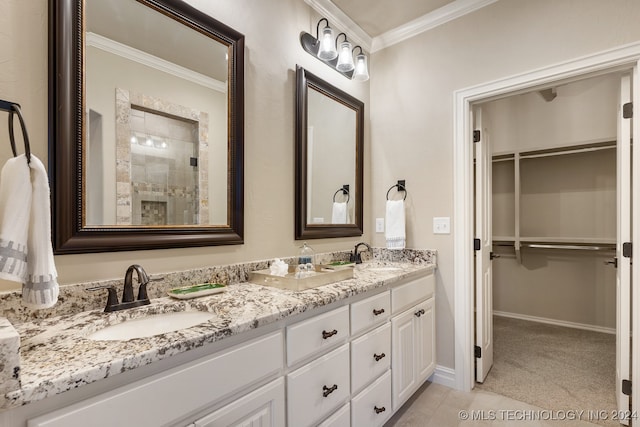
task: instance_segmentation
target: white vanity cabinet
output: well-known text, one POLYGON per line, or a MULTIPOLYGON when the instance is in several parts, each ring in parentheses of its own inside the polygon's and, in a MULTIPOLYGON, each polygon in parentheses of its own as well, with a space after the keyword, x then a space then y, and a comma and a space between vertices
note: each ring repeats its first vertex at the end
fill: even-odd
POLYGON ((391 331, 392 335, 392 384, 393 410, 397 411, 402 405, 424 382, 435 370, 435 322, 434 301, 435 281, 434 274, 414 280, 391 290, 392 306, 391 331))
MULTIPOLYGON (((107 427, 117 426, 156 427, 162 425, 172 425, 192 413, 204 410, 215 403, 242 391, 247 390, 261 381, 281 374, 283 367, 283 333, 278 331, 155 375, 39 417, 31 419, 26 423, 28 427, 107 427)), ((274 421, 284 419, 284 408, 282 404, 276 404, 272 406, 270 417, 274 421)), ((255 407, 257 401, 244 401, 239 411, 243 411, 250 406, 255 407)), ((277 400, 270 395, 269 400, 277 400)))

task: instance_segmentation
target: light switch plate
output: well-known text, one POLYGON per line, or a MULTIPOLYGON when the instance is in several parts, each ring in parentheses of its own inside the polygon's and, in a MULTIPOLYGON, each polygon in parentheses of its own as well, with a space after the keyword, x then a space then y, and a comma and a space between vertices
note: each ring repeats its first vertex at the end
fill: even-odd
POLYGON ((436 234, 450 234, 450 217, 434 217, 433 220, 433 233, 436 234))
POLYGON ((384 218, 376 218, 376 233, 383 233, 384 231, 384 218))

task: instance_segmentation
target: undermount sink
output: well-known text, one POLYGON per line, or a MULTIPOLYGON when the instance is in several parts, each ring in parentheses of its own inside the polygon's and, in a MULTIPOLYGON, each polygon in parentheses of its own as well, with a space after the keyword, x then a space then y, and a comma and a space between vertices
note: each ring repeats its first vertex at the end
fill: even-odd
POLYGON ((200 311, 183 311, 151 315, 146 317, 128 320, 101 329, 89 335, 88 338, 92 340, 107 340, 111 341, 150 337, 156 335, 172 332, 191 327, 206 322, 215 316, 211 313, 200 311))

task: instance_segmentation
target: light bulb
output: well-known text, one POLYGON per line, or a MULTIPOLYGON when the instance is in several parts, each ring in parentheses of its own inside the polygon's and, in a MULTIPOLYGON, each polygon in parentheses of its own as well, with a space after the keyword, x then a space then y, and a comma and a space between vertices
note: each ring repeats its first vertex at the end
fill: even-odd
POLYGON ((365 81, 369 79, 369 76, 367 62, 367 58, 362 52, 356 56, 355 67, 355 71, 353 76, 353 80, 360 81, 365 81))
POLYGON ((343 41, 340 46, 340 51, 338 57, 338 61, 336 67, 339 71, 343 72, 347 72, 353 70, 354 66, 351 47, 351 43, 347 41, 343 41))
POLYGON ((319 39, 320 46, 317 55, 319 59, 326 60, 331 60, 336 58, 338 54, 335 48, 333 37, 333 32, 331 28, 327 26, 323 29, 319 39))

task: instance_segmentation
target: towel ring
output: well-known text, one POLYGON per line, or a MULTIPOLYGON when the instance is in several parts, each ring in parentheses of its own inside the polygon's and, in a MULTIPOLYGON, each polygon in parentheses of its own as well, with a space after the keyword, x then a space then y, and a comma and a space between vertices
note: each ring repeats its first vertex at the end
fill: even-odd
POLYGON ((407 195, 407 191, 404 185, 405 184, 399 183, 392 186, 388 189, 386 196, 386 200, 389 200, 389 194, 392 189, 396 187, 398 188, 398 192, 402 191, 404 192, 404 196, 403 200, 406 200, 407 195))
POLYGON ((336 202, 336 195, 341 192, 347 196, 346 204, 347 203, 348 203, 350 199, 350 194, 349 190, 343 187, 343 188, 338 189, 334 194, 333 197, 333 202, 336 202))
POLYGON ((8 124, 11 148, 15 158, 17 155, 17 151, 15 141, 14 131, 13 127, 14 117, 14 113, 16 113, 19 119, 24 142, 25 151, 25 155, 27 159, 27 163, 30 164, 31 157, 29 140, 27 131, 26 127, 20 108, 18 104, 12 103, 9 112, 9 118, 8 124))

